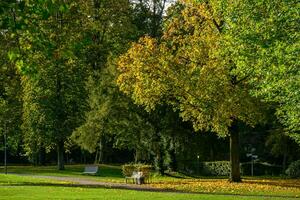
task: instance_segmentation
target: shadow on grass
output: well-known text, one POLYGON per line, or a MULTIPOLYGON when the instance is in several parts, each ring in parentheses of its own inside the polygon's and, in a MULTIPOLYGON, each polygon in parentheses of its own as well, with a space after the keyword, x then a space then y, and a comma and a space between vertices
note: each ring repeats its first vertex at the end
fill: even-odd
MULTIPOLYGON (((75 176, 82 175, 86 175, 84 174, 83 174, 85 165, 66 165, 66 166, 65 170, 58 170, 57 171, 56 166, 40 166, 36 167, 32 166, 9 166, 8 171, 12 174, 24 174, 41 175, 55 175, 53 176, 60 175, 71 175, 69 176, 77 175, 75 176)), ((99 167, 99 172, 95 175, 93 176, 99 177, 123 178, 122 173, 120 167, 117 166, 101 165, 99 167)))

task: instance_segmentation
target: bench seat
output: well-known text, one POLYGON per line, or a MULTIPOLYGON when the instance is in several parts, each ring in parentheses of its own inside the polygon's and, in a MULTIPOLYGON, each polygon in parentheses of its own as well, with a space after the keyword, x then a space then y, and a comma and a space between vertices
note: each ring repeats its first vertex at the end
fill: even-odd
POLYGON ((94 175, 98 173, 99 167, 96 165, 92 165, 88 166, 85 166, 83 174, 90 174, 94 175))

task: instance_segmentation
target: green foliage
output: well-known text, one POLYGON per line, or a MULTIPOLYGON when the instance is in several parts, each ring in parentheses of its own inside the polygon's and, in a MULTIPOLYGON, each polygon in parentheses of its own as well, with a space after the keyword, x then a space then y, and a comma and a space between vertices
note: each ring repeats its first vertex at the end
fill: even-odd
POLYGON ((262 98, 267 102, 275 103, 277 106, 277 115, 282 123, 286 126, 288 131, 292 137, 299 141, 299 136, 300 122, 300 97, 299 93, 300 81, 299 52, 300 38, 299 13, 300 3, 295 0, 288 1, 282 0, 270 2, 266 0, 258 1, 239 0, 234 2, 224 1, 227 2, 224 12, 224 16, 226 27, 224 38, 225 46, 222 50, 225 57, 229 57, 237 65, 233 73, 240 79, 244 79, 252 86, 251 94, 262 98))
POLYGON ((200 174, 206 175, 223 176, 229 176, 230 172, 230 162, 226 161, 216 161, 212 162, 201 162, 201 170, 200 174))
POLYGON ((238 119, 252 125, 259 119, 258 110, 258 101, 248 95, 248 85, 237 80, 232 76, 230 68, 230 61, 218 54, 219 45, 222 39, 217 29, 206 16, 210 10, 203 4, 191 6, 187 3, 181 11, 167 22, 162 38, 158 40, 148 37, 141 38, 139 42, 134 44, 119 60, 119 65, 120 75, 118 79, 118 83, 120 90, 131 96, 135 103, 144 105, 148 111, 155 109, 156 105, 166 103, 172 106, 180 112, 180 116, 186 121, 192 121, 196 130, 212 131, 217 133, 221 136, 227 135, 233 119, 238 119))
POLYGON ((145 149, 143 145, 147 134, 146 129, 151 129, 137 113, 135 113, 135 108, 131 105, 130 100, 120 93, 115 84, 115 78, 117 74, 114 63, 115 57, 126 50, 130 41, 135 40, 138 35, 138 30, 137 30, 132 17, 134 11, 131 6, 130 2, 126 0, 107 0, 92 3, 88 2, 83 3, 82 10, 85 17, 81 19, 83 24, 84 42, 80 44, 78 48, 79 54, 86 65, 91 71, 86 87, 89 92, 87 100, 88 106, 85 112, 85 119, 83 124, 75 130, 72 137, 75 142, 83 148, 91 152, 99 150, 102 141, 107 139, 111 141, 114 136, 114 146, 121 149, 125 148, 137 150, 145 149))
POLYGON ((49 149, 54 147, 59 140, 62 144, 81 120, 81 110, 84 106, 85 91, 84 86, 86 71, 83 67, 80 60, 76 56, 74 52, 74 46, 80 39, 80 35, 75 29, 79 23, 73 16, 81 17, 76 2, 66 1, 21 1, 13 4, 11 9, 6 10, 6 18, 10 23, 4 34, 9 40, 11 44, 8 49, 8 53, 6 62, 15 66, 15 67, 22 76, 21 79, 23 96, 19 98, 23 100, 22 123, 25 146, 28 154, 35 154, 43 145, 49 149))
MULTIPOLYGON (((0 25, 0 80, 0 133, 1 137, 5 132, 8 140, 8 146, 11 153, 17 153, 18 149, 22 142, 22 134, 20 128, 21 122, 22 104, 21 100, 22 92, 20 81, 20 76, 15 68, 13 64, 8 61, 7 52, 13 45, 13 41, 11 41, 9 35, 3 29, 0 25)), ((0 12, 0 24, 3 17, 0 12)))
POLYGON ((295 178, 299 178, 300 176, 300 160, 296 161, 295 161, 290 164, 285 173, 290 177, 295 178))

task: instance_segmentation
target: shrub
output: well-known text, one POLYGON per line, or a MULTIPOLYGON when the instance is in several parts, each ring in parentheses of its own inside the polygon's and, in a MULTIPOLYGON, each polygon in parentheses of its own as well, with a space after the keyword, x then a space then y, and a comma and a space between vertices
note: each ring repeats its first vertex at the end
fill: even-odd
POLYGON ((216 161, 214 162, 202 162, 202 167, 201 174, 206 175, 226 176, 228 176, 229 175, 231 170, 230 167, 230 162, 226 161, 216 161))
POLYGON ((122 165, 122 172, 124 176, 131 176, 133 172, 133 171, 142 172, 143 172, 144 176, 149 176, 151 169, 152 171, 152 166, 150 165, 143 164, 139 163, 135 164, 131 163, 133 164, 128 164, 122 165))
POLYGON ((135 166, 132 164, 124 164, 126 165, 122 165, 122 174, 126 177, 127 177, 131 176, 133 171, 137 171, 135 170, 135 166))
POLYGON ((286 172, 287 175, 292 178, 296 178, 300 177, 300 160, 297 161, 293 162, 292 162, 287 169, 286 172))

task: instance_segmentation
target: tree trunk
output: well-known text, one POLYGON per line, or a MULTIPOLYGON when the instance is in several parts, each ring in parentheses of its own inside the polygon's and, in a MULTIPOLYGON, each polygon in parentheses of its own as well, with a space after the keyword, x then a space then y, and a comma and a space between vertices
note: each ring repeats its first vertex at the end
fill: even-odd
POLYGON ((230 181, 233 182, 241 182, 240 169, 239 150, 239 134, 238 130, 237 125, 236 123, 233 123, 231 128, 230 137, 230 166, 231 164, 230 181))
POLYGON ((98 163, 103 163, 103 158, 104 160, 103 156, 104 144, 103 138, 102 138, 99 143, 99 152, 98 163))
POLYGON ((64 170, 64 143, 63 141, 59 141, 57 144, 57 162, 58 170, 64 170))
POLYGON ((139 163, 138 162, 140 158, 139 157, 140 154, 138 149, 135 149, 135 152, 134 157, 135 163, 139 163))
POLYGON ((287 157, 288 155, 286 151, 285 151, 283 156, 282 169, 283 170, 282 173, 284 174, 286 169, 286 165, 287 157))
POLYGON ((46 151, 45 147, 41 146, 43 147, 40 147, 39 152, 39 165, 45 165, 46 163, 46 157, 45 159, 46 155, 46 151))
POLYGON ((97 149, 96 152, 95 157, 94 164, 99 164, 99 149, 97 149))
POLYGON ((156 159, 156 169, 159 173, 160 175, 164 175, 164 171, 163 158, 163 153, 161 149, 160 148, 157 152, 156 159))

